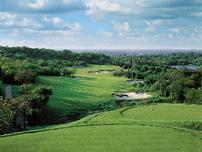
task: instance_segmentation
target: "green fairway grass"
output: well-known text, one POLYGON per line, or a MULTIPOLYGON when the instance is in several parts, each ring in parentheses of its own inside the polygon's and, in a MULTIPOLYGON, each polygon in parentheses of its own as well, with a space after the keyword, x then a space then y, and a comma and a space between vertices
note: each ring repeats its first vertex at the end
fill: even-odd
POLYGON ((79 68, 76 69, 76 76, 80 76, 81 78, 56 77, 39 76, 38 80, 38 84, 50 85, 53 89, 53 94, 50 98, 48 105, 50 109, 60 115, 59 117, 62 117, 76 113, 78 113, 82 110, 88 109, 88 108, 98 104, 110 101, 113 98, 112 95, 113 92, 122 90, 131 89, 131 87, 126 82, 127 78, 113 77, 112 73, 104 74, 89 74, 88 71, 107 70, 115 70, 120 67, 114 66, 106 66, 108 65, 102 66, 94 65, 89 67, 79 68))
POLYGON ((125 108, 108 112, 102 113, 101 113, 97 116, 88 122, 91 123, 104 123, 102 122, 109 123, 114 123, 119 122, 117 123, 124 122, 140 122, 149 123, 153 122, 164 123, 185 122, 189 122, 193 121, 198 122, 196 121, 202 122, 202 106, 196 105, 175 104, 158 104, 154 105, 144 105, 142 106, 125 108))
POLYGON ((53 152, 59 151, 84 152, 114 152, 112 151, 121 152, 132 152, 136 151, 145 152, 198 152, 202 151, 202 132, 187 129, 156 125, 150 125, 155 121, 163 122, 184 121, 198 121, 202 120, 202 106, 193 105, 171 104, 161 104, 157 105, 151 105, 126 109, 123 109, 91 115, 77 122, 49 127, 48 129, 40 130, 30 133, 0 137, 0 151, 7 152, 42 152, 46 151, 53 152), (170 112, 164 110, 170 108, 170 112), (139 123, 133 123, 137 120, 139 123), (161 116, 162 112, 166 112, 161 116), (127 122, 123 121, 127 119, 127 122), (145 122, 142 124, 139 122, 145 122))

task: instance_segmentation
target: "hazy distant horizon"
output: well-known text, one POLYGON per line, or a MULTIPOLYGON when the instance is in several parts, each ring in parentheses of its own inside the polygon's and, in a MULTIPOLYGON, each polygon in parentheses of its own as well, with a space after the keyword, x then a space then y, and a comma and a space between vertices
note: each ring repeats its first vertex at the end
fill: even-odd
POLYGON ((98 53, 113 54, 118 54, 116 55, 125 54, 159 54, 176 53, 191 52, 202 53, 202 49, 172 49, 174 48, 168 49, 161 49, 157 48, 157 49, 152 48, 138 49, 134 49, 130 48, 130 49, 125 48, 121 49, 117 48, 118 49, 112 48, 108 48, 110 49, 104 48, 99 48, 91 49, 93 48, 87 49, 79 49, 63 48, 59 49, 44 47, 38 47, 20 46, 6 46, 2 45, 2 46, 7 47, 27 47, 35 49, 35 48, 42 49, 50 49, 58 51, 69 50, 73 51, 74 52, 94 52, 98 53))

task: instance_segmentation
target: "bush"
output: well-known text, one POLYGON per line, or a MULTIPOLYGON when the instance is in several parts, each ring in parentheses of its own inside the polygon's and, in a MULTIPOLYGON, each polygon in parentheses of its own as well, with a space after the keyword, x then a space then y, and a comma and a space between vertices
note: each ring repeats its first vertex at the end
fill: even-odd
POLYGON ((30 70, 24 69, 26 70, 18 70, 14 77, 14 80, 19 84, 21 84, 26 83, 24 84, 30 83, 34 83, 37 76, 38 75, 34 72, 30 70))
POLYGON ((186 103, 191 104, 202 104, 202 89, 190 89, 186 91, 185 97, 186 99, 185 98, 186 103))
POLYGON ((1 99, 0 100, 0 134, 8 133, 12 128, 13 118, 14 120, 14 114, 8 105, 1 99))

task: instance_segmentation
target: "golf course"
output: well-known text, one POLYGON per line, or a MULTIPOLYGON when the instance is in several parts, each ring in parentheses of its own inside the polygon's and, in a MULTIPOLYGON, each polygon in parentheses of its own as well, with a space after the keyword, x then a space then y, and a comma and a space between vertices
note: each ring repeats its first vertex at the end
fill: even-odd
MULTIPOLYGON (((56 125, 49 125, 30 128, 26 131, 8 134, 0 136, 0 151, 5 152, 36 152, 34 151, 42 152, 46 151, 53 152, 57 151, 70 152, 110 152, 114 151, 119 152, 131 152, 135 151, 148 152, 154 151, 165 152, 199 152, 202 148, 202 135, 201 128, 197 128, 197 124, 202 122, 202 105, 170 104, 163 103, 161 104, 156 104, 136 105, 128 107, 119 108, 115 110, 99 112, 89 115, 79 120, 73 122, 56 125)), ((112 100, 113 98, 112 94, 117 91, 120 92, 132 91, 132 87, 127 82, 127 78, 123 77, 114 77, 111 72, 108 72, 97 74, 88 71, 103 71, 116 70, 120 67, 112 66, 95 66, 97 65, 84 68, 77 68, 74 78, 57 77, 39 76, 37 82, 41 84, 50 85, 53 89, 54 94, 50 98, 50 100, 47 106, 53 110, 57 114, 61 117, 73 113, 78 112, 84 109, 88 109, 92 106, 112 100)))

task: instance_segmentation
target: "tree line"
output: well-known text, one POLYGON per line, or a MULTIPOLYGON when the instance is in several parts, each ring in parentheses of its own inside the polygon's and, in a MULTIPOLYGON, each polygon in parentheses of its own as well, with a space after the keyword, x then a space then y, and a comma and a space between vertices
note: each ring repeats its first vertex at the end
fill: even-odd
POLYGON ((143 83, 138 83, 134 84, 134 87, 137 92, 154 92, 160 96, 167 97, 169 102, 185 103, 194 104, 202 104, 202 53, 173 53, 175 54, 163 55, 155 55, 133 56, 116 56, 112 58, 112 64, 121 66, 123 68, 113 74, 116 76, 125 76, 129 78, 129 79, 142 80, 145 82, 143 83), (171 66, 179 66, 185 66, 194 65, 199 67, 195 70, 191 69, 177 69, 171 66))

